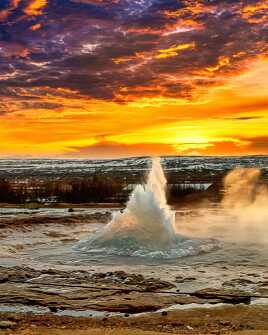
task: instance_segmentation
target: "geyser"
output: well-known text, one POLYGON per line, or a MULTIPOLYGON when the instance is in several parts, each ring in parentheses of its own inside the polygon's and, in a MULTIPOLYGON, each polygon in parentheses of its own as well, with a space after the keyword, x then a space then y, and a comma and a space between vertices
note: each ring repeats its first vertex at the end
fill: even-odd
POLYGON ((152 166, 146 185, 137 185, 132 193, 124 211, 116 213, 109 224, 93 236, 86 240, 80 242, 76 248, 83 252, 135 256, 144 256, 166 258, 179 257, 196 254, 210 250, 215 247, 215 242, 211 240, 190 239, 184 236, 177 234, 175 230, 175 212, 170 209, 166 199, 166 179, 159 158, 152 159, 152 166))

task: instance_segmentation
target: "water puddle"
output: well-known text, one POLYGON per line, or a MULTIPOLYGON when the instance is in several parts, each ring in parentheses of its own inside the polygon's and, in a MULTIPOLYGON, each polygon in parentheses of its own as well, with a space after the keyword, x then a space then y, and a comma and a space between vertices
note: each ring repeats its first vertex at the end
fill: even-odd
MULTIPOLYGON (((192 303, 190 304, 185 304, 183 305, 177 304, 164 308, 154 311, 138 313, 131 314, 118 312, 112 312, 92 310, 74 310, 72 309, 60 310, 53 312, 47 307, 37 306, 33 306, 5 304, 0 304, 0 313, 11 313, 24 314, 28 313, 36 315, 52 314, 58 316, 83 317, 87 318, 91 317, 96 318, 119 317, 136 317, 174 311, 183 310, 208 309, 216 309, 226 307, 231 308, 238 305, 222 303, 211 304, 207 303, 203 304, 192 303)), ((253 299, 251 304, 255 306, 262 305, 268 305, 268 298, 263 298, 261 299, 253 299)))

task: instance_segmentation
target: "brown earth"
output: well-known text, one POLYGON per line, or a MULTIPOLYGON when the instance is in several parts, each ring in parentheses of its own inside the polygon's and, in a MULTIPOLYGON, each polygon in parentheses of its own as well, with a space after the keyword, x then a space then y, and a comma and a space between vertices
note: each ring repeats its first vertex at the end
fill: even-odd
POLYGON ((238 304, 237 298, 223 297, 230 291, 208 290, 197 291, 195 296, 181 295, 158 294, 163 290, 174 290, 172 283, 167 282, 154 278, 147 278, 141 275, 127 273, 123 271, 119 271, 104 273, 94 273, 83 271, 77 272, 73 271, 67 272, 55 270, 37 270, 17 267, 8 269, 3 267, 0 270, 0 305, 7 305, 13 304, 17 305, 43 307, 49 308, 46 314, 38 315, 28 314, 0 313, 0 334, 7 335, 51 335, 76 334, 109 335, 118 334, 157 335, 157 332, 176 334, 226 334, 236 331, 261 331, 257 333, 239 333, 243 335, 264 335, 268 327, 268 305, 262 305, 238 304), (102 317, 82 317, 60 316, 54 313, 66 310, 94 310, 104 312, 102 317), (157 310, 176 304, 184 305, 192 303, 205 304, 210 303, 211 308, 180 309, 162 312, 157 310), (213 307, 213 303, 226 303, 220 307, 213 307), (115 316, 105 314, 111 312, 117 312, 122 313, 115 316), (150 334, 141 332, 137 330, 156 332, 150 334), (91 330, 102 328, 101 330, 91 330))
POLYGON ((32 215, 28 217, 24 217, 13 219, 15 218, 2 218, 0 224, 0 229, 8 228, 12 228, 19 227, 21 230, 27 227, 34 226, 34 225, 51 224, 55 223, 60 224, 79 224, 82 222, 93 223, 97 222, 102 223, 108 223, 111 218, 111 213, 107 211, 107 212, 103 213, 97 212, 98 213, 80 214, 71 214, 68 216, 56 216, 42 215, 44 216, 36 215, 32 215))
POLYGON ((144 315, 133 317, 115 317, 85 318, 61 317, 50 314, 39 316, 35 316, 28 314, 12 314, 8 313, 0 315, 0 327, 4 319, 10 323, 10 328, 0 330, 0 334, 7 335, 41 335, 50 334, 48 335, 90 334, 94 335, 101 334, 122 334, 161 335, 158 333, 185 334, 191 335, 198 334, 220 334, 259 335, 263 335, 268 334, 268 307, 246 306, 238 305, 206 310, 202 309, 180 310, 169 312, 165 315, 158 313, 144 315), (147 331, 154 332, 148 334, 147 331))
MULTIPOLYGON (((145 331, 130 329, 108 329, 98 328, 100 329, 76 330, 74 335, 164 335, 168 333, 161 332, 155 332, 145 331)), ((39 328, 35 329, 30 329, 17 332, 16 335, 73 335, 73 330, 63 329, 54 329, 39 328)), ((240 332, 235 332, 227 333, 227 335, 268 335, 268 331, 244 331, 240 332)), ((183 333, 176 333, 178 335, 183 335, 183 333)), ((205 333, 199 333, 199 335, 205 335, 205 333)), ((169 333, 171 335, 175 333, 169 333)), ((206 335, 210 335, 207 332, 206 335)), ((1 335, 1 330, 0 333, 1 335)), ((13 333, 8 333, 11 334, 13 333)))

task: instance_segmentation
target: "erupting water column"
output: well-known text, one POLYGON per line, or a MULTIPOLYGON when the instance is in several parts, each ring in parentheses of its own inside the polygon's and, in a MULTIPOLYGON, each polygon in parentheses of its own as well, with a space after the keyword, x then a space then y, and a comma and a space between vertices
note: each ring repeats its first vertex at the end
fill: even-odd
POLYGON ((147 184, 136 186, 127 204, 127 206, 123 213, 117 213, 105 231, 101 233, 103 239, 113 239, 117 237, 121 239, 128 239, 130 243, 138 244, 140 248, 143 246, 152 250, 156 249, 171 248, 175 241, 175 234, 174 230, 175 216, 167 204, 165 190, 166 192, 166 180, 160 163, 160 159, 154 158, 152 162, 152 168, 149 174, 147 184))
POLYGON ((134 249, 144 247, 147 249, 155 250, 173 248, 176 239, 176 235, 174 231, 175 216, 167 204, 166 197, 166 179, 159 158, 152 159, 152 167, 149 174, 147 184, 143 185, 137 185, 131 195, 126 208, 123 212, 119 212, 115 214, 112 220, 104 229, 99 232, 91 239, 79 245, 83 248, 102 247, 120 247, 134 249))
POLYGON ((159 257, 179 257, 199 253, 200 249, 199 243, 181 235, 176 234, 175 229, 175 213, 170 208, 167 203, 166 196, 166 179, 159 158, 152 159, 152 166, 146 185, 137 185, 132 193, 125 209, 123 212, 117 212, 107 226, 85 241, 80 242, 77 247, 80 251, 94 253, 104 253, 120 255, 159 257))

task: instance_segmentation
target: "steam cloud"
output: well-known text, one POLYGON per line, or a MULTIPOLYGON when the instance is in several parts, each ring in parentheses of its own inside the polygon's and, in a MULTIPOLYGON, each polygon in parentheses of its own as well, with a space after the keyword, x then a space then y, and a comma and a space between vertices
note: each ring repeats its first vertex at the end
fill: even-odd
POLYGON ((224 196, 220 206, 212 209, 206 208, 201 209, 198 214, 198 219, 192 219, 187 221, 184 233, 220 239, 231 242, 268 245, 268 189, 266 185, 262 184, 260 179, 261 175, 261 170, 254 168, 237 168, 230 172, 224 179, 224 196))

